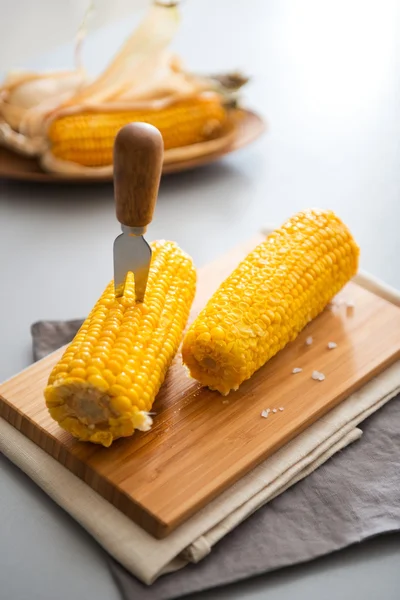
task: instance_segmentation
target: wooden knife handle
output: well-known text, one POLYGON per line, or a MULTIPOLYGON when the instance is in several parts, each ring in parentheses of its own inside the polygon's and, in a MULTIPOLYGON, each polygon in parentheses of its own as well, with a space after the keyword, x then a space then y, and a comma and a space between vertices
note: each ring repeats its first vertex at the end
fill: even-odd
POLYGON ((161 133, 154 126, 143 123, 130 123, 123 127, 118 133, 115 139, 113 154, 114 174, 114 192, 116 207, 116 215, 119 222, 128 227, 139 228, 146 227, 152 219, 158 193, 163 161, 163 139, 161 133))

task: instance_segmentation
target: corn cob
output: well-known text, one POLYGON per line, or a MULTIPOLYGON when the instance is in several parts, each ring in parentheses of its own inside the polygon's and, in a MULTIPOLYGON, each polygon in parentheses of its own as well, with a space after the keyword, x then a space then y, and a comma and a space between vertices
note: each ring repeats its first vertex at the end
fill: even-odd
POLYGON ((60 360, 51 373, 45 392, 46 404, 52 417, 66 430, 82 441, 89 441, 109 447, 115 439, 132 435, 135 429, 147 430, 153 423, 148 413, 180 343, 194 295, 196 276, 192 261, 172 242, 154 242, 152 246, 153 254, 144 304, 135 303, 134 280, 127 278, 124 296, 120 299, 115 299, 113 282, 110 283, 60 360))
POLYGON ((296 215, 273 233, 250 254, 223 283, 188 330, 183 343, 182 357, 192 376, 204 385, 225 395, 237 388, 289 342, 295 339, 301 330, 324 309, 329 302, 357 271, 359 250, 348 229, 332 211, 309 210, 296 215))
POLYGON ((104 166, 112 164, 112 152, 114 139, 119 129, 130 122, 145 122, 153 125, 160 130, 164 140, 164 146, 165 150, 185 146, 215 138, 219 135, 227 117, 227 113, 221 102, 220 95, 215 94, 208 96, 203 96, 182 100, 162 109, 156 110, 136 110, 116 112, 87 112, 62 116, 49 123, 48 136, 52 146, 52 152, 55 157, 82 165, 92 167, 104 166))

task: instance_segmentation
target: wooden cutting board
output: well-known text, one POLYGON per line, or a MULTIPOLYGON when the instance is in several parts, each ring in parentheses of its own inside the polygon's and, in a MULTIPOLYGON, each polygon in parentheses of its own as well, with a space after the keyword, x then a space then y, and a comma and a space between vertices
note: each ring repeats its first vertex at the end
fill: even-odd
MULTIPOLYGON (((49 373, 63 351, 58 351, 20 373, 0 386, 0 415, 131 518, 156 537, 164 537, 219 494, 395 360, 400 357, 400 309, 351 282, 339 296, 353 299, 356 308, 350 310, 343 305, 333 309, 328 308, 300 334, 297 340, 289 345, 240 387, 238 391, 225 398, 200 386, 188 378, 177 357, 152 409, 156 412, 152 430, 114 443, 109 449, 76 441, 51 420, 44 405, 43 392, 49 373), (327 378, 323 381, 315 381, 310 377, 314 369, 323 372, 327 378), (264 419, 260 413, 267 408, 279 410, 264 419), (326 348, 329 341, 338 343, 333 351, 326 348), (295 366, 304 369, 301 373, 291 374, 295 366), (308 336, 313 336, 313 343, 307 346, 305 341, 308 336)), ((257 237, 200 271, 198 287, 193 316, 243 256, 263 238, 257 237)))

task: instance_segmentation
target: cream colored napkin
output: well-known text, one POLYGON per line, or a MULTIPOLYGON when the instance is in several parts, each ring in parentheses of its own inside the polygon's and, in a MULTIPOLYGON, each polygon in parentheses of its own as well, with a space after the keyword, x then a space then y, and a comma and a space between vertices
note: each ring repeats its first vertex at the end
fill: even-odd
MULTIPOLYGON (((79 479, 5 421, 0 419, 0 450, 85 528, 117 561, 146 584, 151 584, 161 575, 181 568, 189 562, 197 562, 209 553, 213 545, 257 509, 309 474, 335 453, 360 437, 362 433, 356 426, 400 391, 400 360, 355 393, 260 465, 166 538, 162 540, 156 540, 131 521, 79 479)), ((356 281, 400 306, 400 294, 368 276, 362 273, 356 281)))

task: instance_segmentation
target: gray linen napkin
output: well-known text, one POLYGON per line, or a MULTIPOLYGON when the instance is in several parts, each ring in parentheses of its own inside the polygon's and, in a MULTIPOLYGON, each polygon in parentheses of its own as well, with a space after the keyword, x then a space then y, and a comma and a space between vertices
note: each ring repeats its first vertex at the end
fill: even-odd
MULTIPOLYGON (((195 565, 188 565, 183 570, 162 576, 148 588, 109 557, 110 567, 126 598, 130 600, 138 598, 157 600, 175 598, 185 594, 214 587, 319 557, 381 533, 400 530, 400 397, 399 395, 363 422, 363 436, 356 444, 350 445, 325 464, 257 511, 216 544, 211 555, 195 565)), ((35 361, 72 340, 82 321, 55 322, 37 322, 32 326, 33 350, 35 361)))

